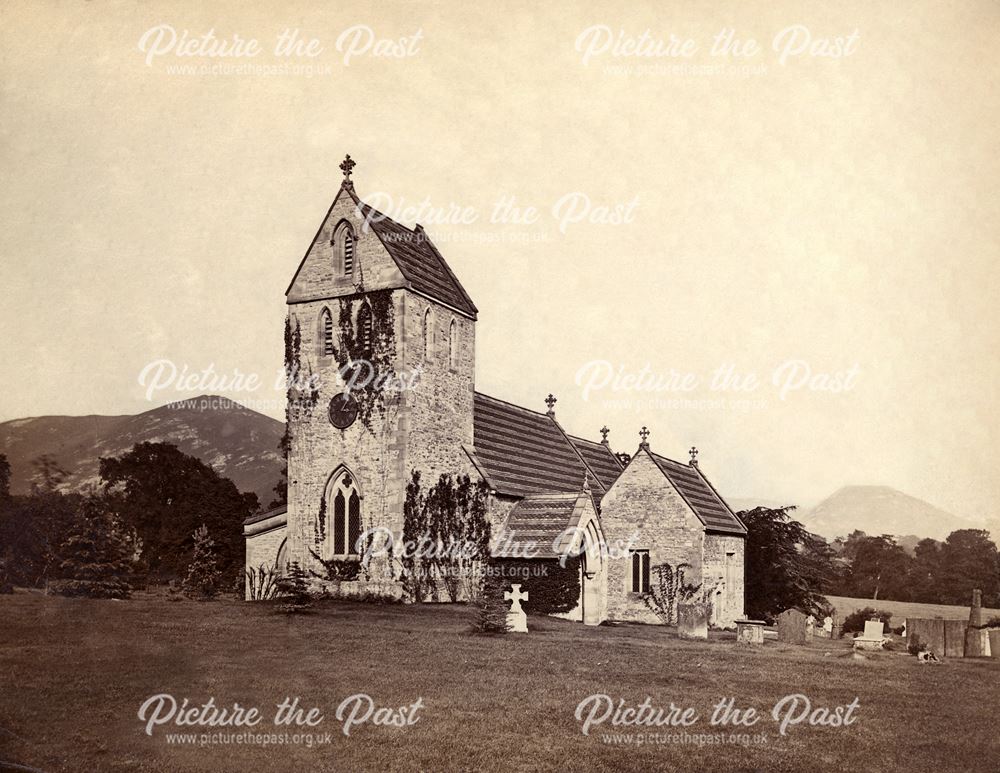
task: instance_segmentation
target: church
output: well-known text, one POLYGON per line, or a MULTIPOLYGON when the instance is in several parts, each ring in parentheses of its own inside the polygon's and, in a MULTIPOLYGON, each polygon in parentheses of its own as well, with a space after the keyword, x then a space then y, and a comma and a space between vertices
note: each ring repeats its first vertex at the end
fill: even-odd
MULTIPOLYGON (((287 505, 249 518, 244 525, 247 568, 273 567, 279 572, 291 562, 318 572, 322 560, 359 560, 357 538, 376 526, 401 534, 407 486, 415 469, 428 482, 442 475, 467 475, 488 485, 491 533, 505 537, 496 558, 528 541, 554 551, 560 535, 574 529, 580 537, 580 600, 567 617, 592 625, 608 621, 661 622, 645 601, 660 565, 686 566, 686 581, 701 585, 701 599, 712 604, 712 624, 727 628, 744 614, 744 560, 746 529, 700 469, 694 447, 686 463, 653 452, 645 426, 634 454, 614 454, 604 426, 599 442, 569 434, 557 420, 553 395, 545 398, 542 412, 475 391, 475 340, 478 309, 422 226, 405 227, 360 201, 350 174, 355 164, 349 155, 341 165, 344 181, 286 290, 285 365, 291 375, 287 415, 287 505), (368 372, 347 390, 341 376, 343 362, 365 362, 368 372), (378 374, 419 374, 411 388, 392 389, 378 374), (616 544, 629 546, 623 555, 602 548, 616 544)), ((342 584, 343 591, 398 593, 401 583, 387 564, 371 577, 342 584)))

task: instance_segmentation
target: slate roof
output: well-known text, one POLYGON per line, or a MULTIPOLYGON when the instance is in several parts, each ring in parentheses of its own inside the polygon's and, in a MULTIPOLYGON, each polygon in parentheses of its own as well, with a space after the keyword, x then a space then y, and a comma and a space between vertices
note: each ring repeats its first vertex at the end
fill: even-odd
POLYGON ((478 310, 465 290, 425 231, 419 224, 412 230, 362 202, 349 190, 363 217, 377 235, 412 288, 446 304, 474 318, 478 310))
MULTIPOLYGON (((491 485, 500 493, 515 496, 559 492, 579 494, 585 478, 589 478, 595 499, 598 503, 606 490, 605 479, 611 477, 602 464, 603 473, 590 469, 578 447, 551 417, 477 392, 474 397, 474 459, 488 478, 491 485)), ((596 458, 597 454, 588 448, 587 453, 596 458)))
POLYGON ((698 469, 688 464, 684 464, 650 452, 650 456, 687 502, 709 531, 745 535, 747 530, 698 469))
POLYGON ((622 466, 610 448, 604 444, 572 436, 568 437, 605 490, 609 489, 622 471, 622 466))
POLYGON ((517 502, 509 514, 501 531, 498 543, 499 547, 493 556, 500 558, 552 558, 563 555, 572 537, 563 534, 567 529, 578 525, 581 513, 576 510, 580 497, 579 493, 532 495, 517 502))

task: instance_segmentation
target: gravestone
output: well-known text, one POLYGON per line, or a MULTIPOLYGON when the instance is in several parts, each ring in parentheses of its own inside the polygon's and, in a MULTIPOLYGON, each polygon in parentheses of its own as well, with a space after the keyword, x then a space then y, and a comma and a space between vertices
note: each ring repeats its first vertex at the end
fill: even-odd
POLYGON ((991 657, 1000 660, 1000 628, 994 628, 990 629, 987 629, 990 648, 991 657))
POLYGON ((505 592, 504 598, 512 602, 510 610, 507 615, 507 622, 508 628, 514 632, 527 633, 527 619, 520 602, 528 599, 528 592, 520 592, 521 584, 512 584, 511 591, 505 592))
POLYGON ((711 603, 687 603, 679 603, 677 607, 678 621, 677 625, 679 638, 698 639, 708 640, 708 623, 712 610, 711 603))
POLYGON ((737 643, 742 645, 755 646, 759 646, 763 645, 763 629, 766 622, 762 620, 736 620, 737 638, 737 643))
POLYGON ((945 628, 945 646, 944 653, 945 657, 963 657, 965 653, 965 647, 967 624, 964 620, 947 620, 944 622, 945 628))
POLYGON ((869 620, 865 622, 865 628, 864 633, 853 640, 854 649, 870 649, 868 650, 882 649, 885 643, 884 624, 881 620, 869 620))
POLYGON ((806 619, 806 633, 807 639, 813 638, 815 634, 815 629, 816 619, 814 615, 810 614, 806 619))
POLYGON ((782 642, 796 644, 805 644, 807 635, 806 630, 806 615, 795 609, 787 609, 777 617, 778 639, 782 642))
POLYGON ((906 622, 909 645, 921 646, 928 651, 932 652, 939 658, 943 658, 945 653, 945 621, 941 619, 913 618, 907 618, 906 622))
POLYGON ((823 623, 823 629, 827 634, 828 636, 832 634, 833 628, 833 618, 830 616, 825 616, 823 623))

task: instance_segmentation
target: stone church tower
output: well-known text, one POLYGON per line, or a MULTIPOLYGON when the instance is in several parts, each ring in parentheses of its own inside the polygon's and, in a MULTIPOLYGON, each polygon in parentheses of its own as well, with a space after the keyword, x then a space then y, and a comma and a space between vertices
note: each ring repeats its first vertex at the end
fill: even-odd
POLYGON ((287 289, 286 365, 297 378, 288 397, 288 499, 283 559, 318 569, 314 554, 326 559, 352 557, 358 534, 377 526, 400 532, 406 486, 413 468, 421 471, 425 485, 443 473, 458 474, 472 469, 462 446, 472 444, 476 308, 422 228, 408 229, 360 202, 350 177, 354 163, 348 155, 343 164, 344 182, 287 289))
MULTIPOLYGON (((648 606, 657 588, 654 580, 665 568, 682 569, 711 605, 714 625, 730 625, 743 614, 745 527, 710 483, 696 461, 697 449, 687 465, 652 452, 644 426, 638 450, 624 461, 612 451, 605 426, 599 442, 568 434, 556 418, 554 394, 544 399, 544 413, 474 391, 476 307, 420 224, 411 230, 359 201, 350 178, 354 163, 348 156, 342 164, 343 184, 286 290, 286 366, 292 376, 287 409, 288 506, 252 516, 244 523, 247 568, 284 571, 292 561, 323 576, 321 561, 357 561, 359 536, 376 527, 401 537, 407 486, 413 470, 420 471, 425 491, 443 474, 467 475, 488 485, 493 560, 503 563, 520 559, 557 562, 568 555, 578 556, 579 601, 565 616, 595 626, 606 620, 663 622, 648 606)), ((399 597, 398 568, 373 560, 367 575, 336 584, 341 594, 370 593, 399 597)))

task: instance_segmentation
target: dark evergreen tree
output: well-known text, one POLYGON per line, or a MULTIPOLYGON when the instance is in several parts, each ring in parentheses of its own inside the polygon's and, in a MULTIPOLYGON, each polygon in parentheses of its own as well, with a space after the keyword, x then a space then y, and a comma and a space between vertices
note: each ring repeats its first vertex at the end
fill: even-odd
POLYGON ((795 608, 821 613, 827 604, 821 590, 830 582, 834 572, 831 549, 824 540, 808 532, 801 523, 789 518, 788 512, 795 508, 790 506, 776 509, 761 507, 738 514, 748 531, 745 560, 745 605, 747 615, 752 618, 771 620, 786 609, 795 608))
POLYGON ((275 582, 277 594, 282 600, 279 610, 286 613, 300 613, 308 611, 312 607, 313 599, 309 589, 307 574, 297 562, 290 562, 287 571, 275 582))
POLYGON ((192 598, 205 600, 214 598, 220 592, 223 575, 219 567, 218 552, 206 526, 202 525, 193 533, 194 548, 191 562, 188 567, 188 571, 183 583, 184 594, 192 598))
POLYGON ((68 596, 83 596, 95 598, 128 598, 131 590, 129 582, 132 546, 123 533, 113 514, 107 510, 103 501, 95 497, 84 500, 60 549, 62 560, 59 567, 60 578, 55 585, 57 593, 68 596))

